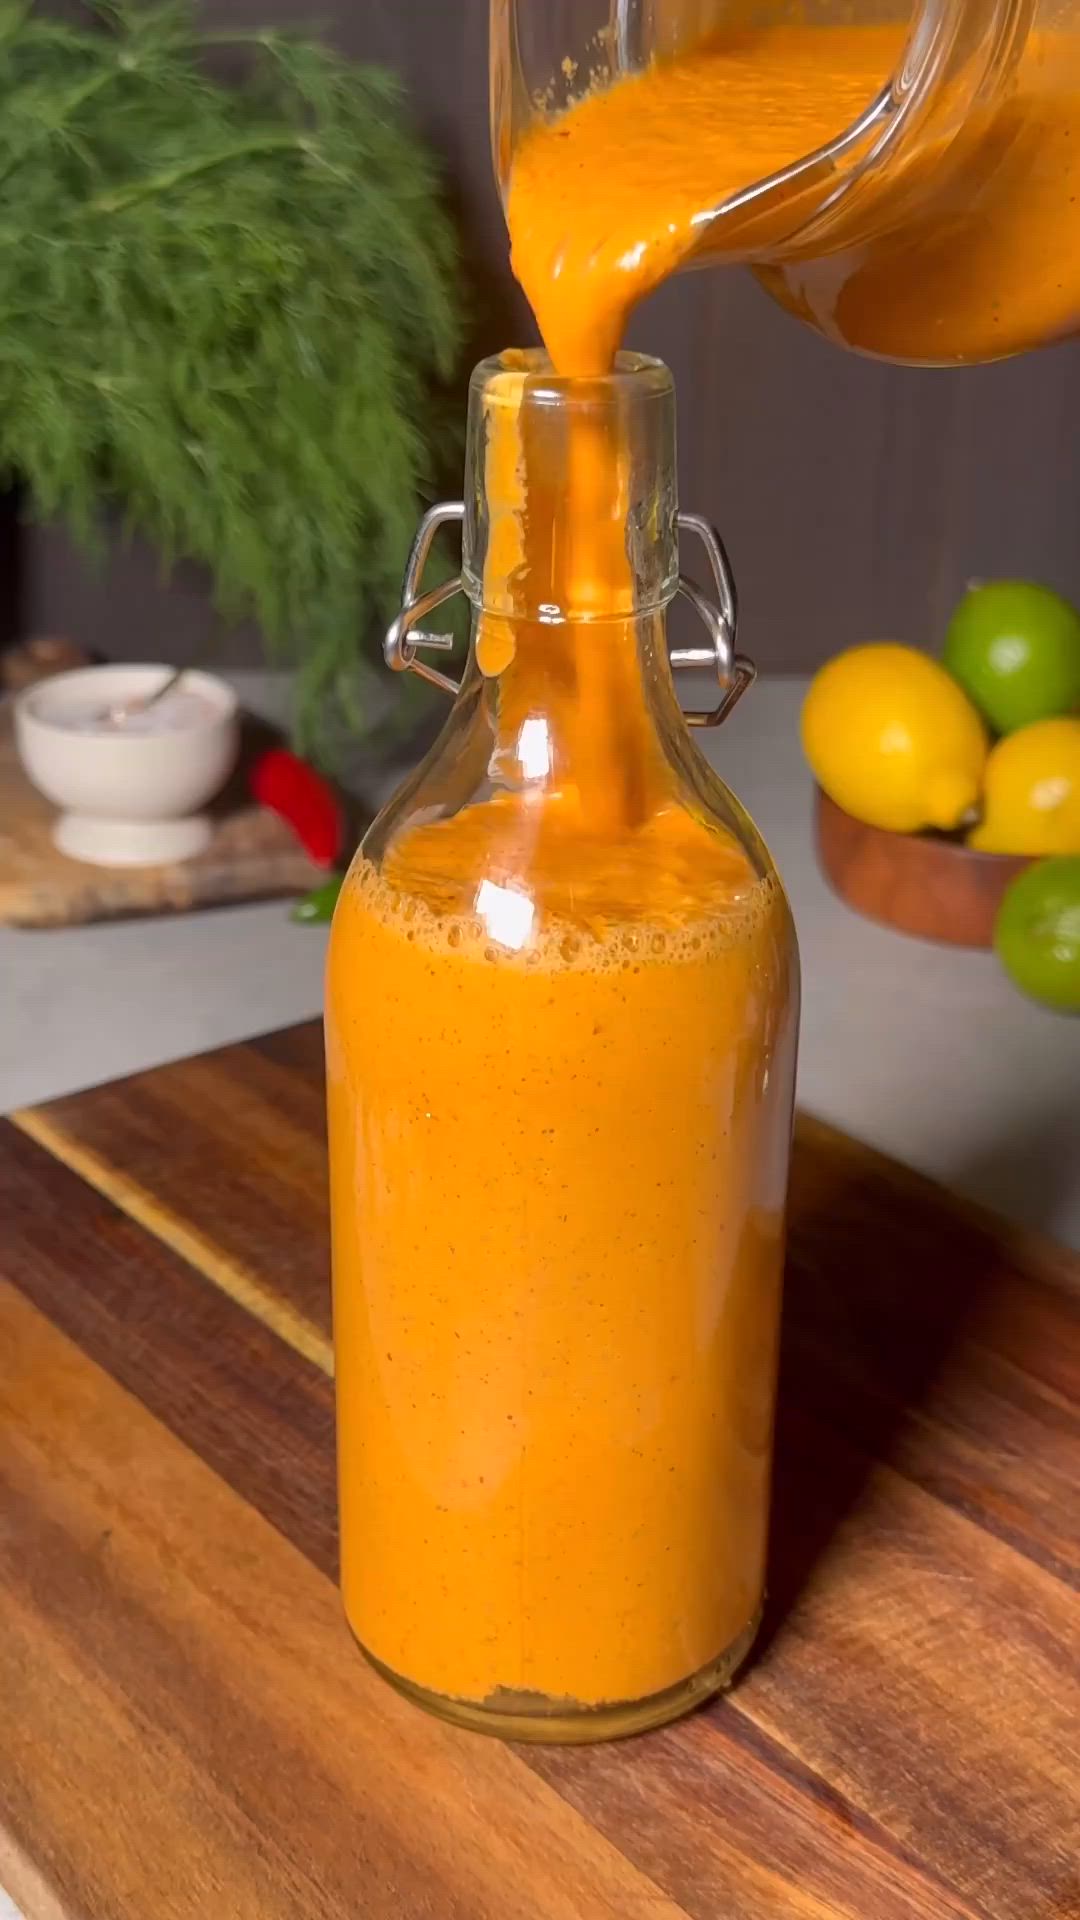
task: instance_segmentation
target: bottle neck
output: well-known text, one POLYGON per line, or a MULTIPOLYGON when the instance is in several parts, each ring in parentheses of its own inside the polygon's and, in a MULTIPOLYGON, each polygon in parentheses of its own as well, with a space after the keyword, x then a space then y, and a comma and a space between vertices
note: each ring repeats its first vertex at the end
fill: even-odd
POLYGON ((475 668, 484 678, 483 696, 494 742, 488 770, 496 785, 553 796, 579 809, 583 826, 606 832, 638 825, 657 805, 668 784, 661 741, 661 716, 681 728, 667 660, 663 611, 609 619, 551 624, 481 614, 476 625, 475 668))
POLYGON ((656 803, 665 764, 649 689, 671 684, 663 645, 664 612, 678 579, 674 446, 674 403, 670 376, 658 364, 627 356, 610 378, 573 382, 553 379, 540 356, 525 354, 478 368, 471 396, 463 572, 476 613, 475 666, 484 677, 495 740, 492 777, 516 788, 532 785, 580 808, 585 825, 607 833, 638 825, 656 803))
POLYGON ((669 602, 679 581, 676 512, 674 392, 670 374, 659 362, 635 355, 621 355, 611 376, 577 381, 555 377, 541 352, 514 352, 480 364, 471 382, 466 467, 463 573, 465 589, 477 612, 551 624, 588 622, 659 609, 669 602))

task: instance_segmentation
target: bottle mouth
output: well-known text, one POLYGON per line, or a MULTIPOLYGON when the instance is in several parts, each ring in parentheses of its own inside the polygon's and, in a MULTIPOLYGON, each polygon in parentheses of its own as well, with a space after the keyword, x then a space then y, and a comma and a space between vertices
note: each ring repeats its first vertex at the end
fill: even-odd
POLYGON ((479 361, 470 379, 470 399, 483 395, 483 405, 506 405, 569 410, 655 404, 672 406, 674 396, 673 377, 664 363, 653 356, 620 350, 610 373, 577 377, 558 374, 544 348, 511 348, 479 361))
POLYGON ((485 612, 549 624, 618 619, 663 606, 675 590, 678 574, 674 384, 663 362, 637 353, 621 352, 608 375, 579 377, 559 376, 542 349, 513 349, 479 363, 470 382, 462 552, 462 581, 470 601, 485 612))

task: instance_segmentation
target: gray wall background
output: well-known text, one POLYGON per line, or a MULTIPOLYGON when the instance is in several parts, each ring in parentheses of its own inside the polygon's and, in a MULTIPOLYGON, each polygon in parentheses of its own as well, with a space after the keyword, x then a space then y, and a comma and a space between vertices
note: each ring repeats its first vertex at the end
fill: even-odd
MULTIPOLYGON (((675 372, 679 397, 681 500, 716 521, 729 545, 741 588, 743 644, 766 670, 807 669, 842 645, 879 636, 936 647, 951 605, 969 577, 1016 573, 1039 578, 1080 601, 1080 342, 994 367, 959 371, 910 371, 858 360, 822 343, 785 315, 740 271, 686 275, 661 291, 637 316, 630 343, 660 355, 675 372)), ((460 222, 475 311, 472 357, 534 338, 530 318, 509 276, 505 235, 490 172, 487 121, 487 0, 337 0, 318 9, 318 23, 344 52, 395 67, 409 87, 415 121, 440 153, 460 222)), ((112 550, 104 569, 86 564, 58 529, 30 528, 20 536, 20 626, 24 632, 63 632, 114 657, 192 659, 216 645, 205 582, 189 567, 163 582, 155 556, 142 547, 112 550)), ((216 26, 299 21, 307 12, 305 0, 208 0, 203 15, 216 26)), ((258 658, 258 635, 242 631, 225 644, 233 661, 258 658)))

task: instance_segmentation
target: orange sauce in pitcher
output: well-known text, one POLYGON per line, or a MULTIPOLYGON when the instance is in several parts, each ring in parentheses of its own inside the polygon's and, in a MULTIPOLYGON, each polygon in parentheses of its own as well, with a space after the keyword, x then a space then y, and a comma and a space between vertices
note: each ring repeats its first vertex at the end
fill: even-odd
MULTIPOLYGON (((513 159, 508 208, 515 267, 554 359, 564 371, 596 372, 608 364, 633 306, 707 242, 710 259, 759 255, 797 228, 802 188, 734 208, 709 226, 708 215, 725 201, 831 142, 871 104, 901 62, 904 30, 892 25, 806 26, 791 24, 721 34, 696 52, 621 80, 528 131, 513 159)), ((1033 33, 994 108, 971 118, 947 148, 933 139, 912 155, 900 176, 885 178, 857 208, 858 237, 843 206, 804 257, 764 267, 765 282, 796 311, 848 346, 915 362, 981 360, 1059 339, 1080 326, 1080 33, 1033 33)))

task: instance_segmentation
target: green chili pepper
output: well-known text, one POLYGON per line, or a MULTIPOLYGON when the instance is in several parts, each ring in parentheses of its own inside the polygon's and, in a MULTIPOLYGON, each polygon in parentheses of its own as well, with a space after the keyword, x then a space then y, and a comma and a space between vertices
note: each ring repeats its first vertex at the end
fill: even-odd
POLYGON ((290 917, 294 922, 302 924, 325 924, 331 920, 344 877, 340 874, 299 900, 293 908, 290 917))

